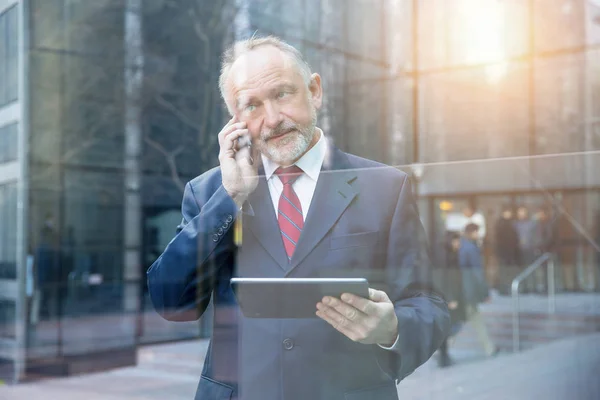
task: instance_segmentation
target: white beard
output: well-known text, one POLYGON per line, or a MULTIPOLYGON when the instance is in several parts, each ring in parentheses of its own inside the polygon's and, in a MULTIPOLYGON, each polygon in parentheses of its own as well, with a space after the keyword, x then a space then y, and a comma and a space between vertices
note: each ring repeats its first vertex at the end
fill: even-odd
POLYGON ((314 138, 317 119, 316 109, 313 108, 311 122, 310 124, 304 127, 296 127, 297 130, 278 140, 277 144, 272 144, 265 140, 261 140, 261 151, 267 158, 280 165, 288 165, 302 156, 307 150, 314 138))

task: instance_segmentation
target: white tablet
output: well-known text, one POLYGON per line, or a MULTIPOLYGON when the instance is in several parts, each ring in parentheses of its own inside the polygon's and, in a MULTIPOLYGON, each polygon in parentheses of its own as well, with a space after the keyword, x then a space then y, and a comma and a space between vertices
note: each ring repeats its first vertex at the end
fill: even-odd
POLYGON ((344 293, 350 293, 361 297, 368 298, 369 283, 366 279, 360 278, 231 278, 231 285, 244 316, 251 318, 318 318, 315 314, 317 310, 316 305, 325 296, 339 297, 344 293))

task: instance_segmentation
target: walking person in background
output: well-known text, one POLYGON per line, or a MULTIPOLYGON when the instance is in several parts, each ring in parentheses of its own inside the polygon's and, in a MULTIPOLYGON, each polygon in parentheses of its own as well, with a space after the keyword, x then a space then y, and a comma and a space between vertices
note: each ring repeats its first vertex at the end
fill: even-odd
MULTIPOLYGON (((536 257, 535 248, 536 222, 529 218, 528 209, 524 206, 520 206, 517 210, 517 220, 513 223, 517 232, 519 241, 519 265, 522 272, 524 270, 535 261, 536 257)), ((532 292, 535 288, 533 277, 529 277, 523 281, 523 292, 532 292)))
POLYGON ((32 308, 31 321, 35 324, 41 319, 50 319, 57 318, 58 306, 58 281, 60 265, 60 256, 59 237, 52 214, 47 214, 39 236, 38 242, 34 254, 35 276, 37 276, 32 308))
POLYGON ((498 349, 492 340, 490 336, 481 314, 478 309, 479 304, 485 302, 489 302, 489 289, 485 279, 482 260, 481 250, 477 244, 479 227, 475 224, 468 224, 465 229, 463 238, 460 241, 458 252, 458 260, 461 273, 462 289, 462 295, 467 321, 472 324, 487 356, 492 356, 498 353, 498 349))
MULTIPOLYGON (((600 211, 598 211, 596 215, 595 226, 595 246, 597 250, 600 246, 600 211)), ((596 275, 597 279, 596 286, 596 291, 600 292, 600 250, 596 251, 596 270, 597 268, 596 275)))
POLYGON ((454 232, 448 232, 445 244, 445 262, 441 263, 444 266, 438 270, 440 272, 437 284, 446 299, 450 313, 451 323, 451 331, 449 337, 444 340, 439 350, 438 365, 442 368, 451 366, 453 362, 449 355, 448 351, 449 339, 458 333, 466 318, 463 290, 462 276, 459 263, 459 252, 461 241, 461 235, 454 232))
POLYGON ((505 295, 510 293, 510 287, 512 280, 519 274, 519 237, 513 221, 513 213, 510 205, 503 208, 500 218, 495 225, 495 244, 494 249, 498 262, 499 288, 499 292, 505 295))

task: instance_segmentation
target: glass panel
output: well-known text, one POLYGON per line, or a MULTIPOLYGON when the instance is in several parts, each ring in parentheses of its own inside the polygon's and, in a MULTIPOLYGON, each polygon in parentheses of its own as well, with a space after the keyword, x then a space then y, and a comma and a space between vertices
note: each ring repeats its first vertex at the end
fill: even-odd
POLYGON ((32 163, 32 180, 43 182, 47 179, 48 167, 54 164, 60 159, 59 152, 61 143, 60 136, 63 130, 61 118, 62 96, 62 87, 61 83, 63 79, 62 62, 62 56, 57 53, 33 51, 30 56, 29 83, 31 92, 36 94, 30 98, 30 143, 29 147, 32 163), (35 165, 42 164, 39 179, 35 165), (50 97, 54 101, 47 101, 50 97))
POLYGON ((534 29, 536 48, 536 52, 545 52, 578 47, 583 45, 585 41, 584 37, 586 26, 583 24, 586 5, 590 1, 560 0, 548 0, 546 1, 534 1, 534 29))
POLYGON ((10 39, 7 34, 7 13, 5 12, 0 15, 0 106, 5 105, 8 101, 8 87, 7 76, 8 62, 7 64, 8 56, 8 43, 10 39))
POLYGON ((17 228, 17 187, 15 183, 0 185, 0 380, 13 380, 14 368, 15 346, 17 333, 16 326, 16 311, 17 303, 14 297, 18 291, 13 289, 17 287, 16 277, 17 271, 16 266, 17 258, 16 254, 17 246, 16 234, 17 228))
POLYGON ((344 9, 348 4, 346 0, 320 0, 321 5, 320 28, 321 33, 320 42, 325 44, 329 48, 340 50, 344 50, 345 31, 348 23, 341 18, 340 11, 344 9))
MULTIPOLYGON (((27 356, 31 358, 52 357, 59 354, 60 332, 59 314, 63 307, 59 294, 63 289, 63 284, 60 278, 62 265, 58 221, 54 214, 46 212, 38 218, 36 214, 42 211, 35 208, 36 201, 31 203, 34 207, 29 208, 33 215, 30 236, 33 261, 34 281, 33 290, 28 305, 28 327, 27 356)), ((44 200, 39 203, 47 206, 50 198, 49 193, 43 193, 44 200)), ((33 196, 40 192, 32 191, 33 196)))
MULTIPOLYGON (((600 72, 600 49, 594 49, 587 52, 587 59, 585 75, 585 117, 583 125, 585 129, 585 138, 590 141, 586 143, 586 150, 600 150, 600 72)), ((598 25, 600 28, 600 16, 598 16, 598 25)))
MULTIPOLYGON (((68 306, 62 319, 62 348, 65 355, 76 355, 87 354, 102 351, 131 347, 135 345, 135 337, 137 314, 126 312, 123 308, 124 301, 123 294, 129 292, 127 285, 117 281, 103 280, 100 274, 92 272, 100 268, 104 263, 117 261, 119 253, 107 254, 97 253, 92 255, 89 264, 91 272, 80 280, 77 280, 67 293, 68 306), (110 330, 102 328, 106 326, 111 326, 110 330)), ((138 285, 137 282, 128 285, 138 285)))
POLYGON ((16 304, 14 300, 10 300, 0 299, 0 338, 5 339, 16 339, 16 304))
POLYGON ((16 279, 16 248, 17 244, 16 240, 17 222, 17 184, 6 184, 0 186, 0 279, 16 279))
POLYGON ((580 192, 578 193, 565 193, 561 196, 564 208, 561 213, 559 235, 562 287, 567 290, 582 290, 587 291, 600 290, 600 283, 598 279, 600 272, 600 192, 580 192))
POLYGON ((586 31, 586 43, 589 45, 595 45, 600 44, 600 1, 596 0, 590 0, 590 1, 585 2, 586 11, 585 9, 586 31))
POLYGON ((14 161, 18 158, 18 124, 12 124, 0 128, 0 163, 4 163, 14 161))
POLYGON ((427 69, 460 65, 480 64, 494 62, 499 62, 525 54, 528 48, 528 13, 526 1, 516 0, 499 1, 495 0, 425 0, 418 2, 419 6, 419 69, 427 69))
POLYGON ((586 56, 582 54, 558 56, 537 61, 535 67, 535 108, 536 130, 536 153, 541 154, 552 154, 564 152, 574 152, 586 150, 593 150, 593 140, 585 124, 580 124, 575 121, 586 121, 586 103, 592 101, 590 88, 586 87, 586 56))
POLYGON ((381 23, 373 25, 373 21, 382 21, 384 0, 375 2, 368 0, 352 0, 346 2, 345 7, 347 30, 346 45, 347 51, 355 55, 359 58, 375 66, 381 67, 384 60, 384 31, 385 25, 381 23))
MULTIPOLYGON (((511 195, 501 195, 493 196, 489 196, 480 196, 476 197, 476 202, 477 210, 483 215, 486 227, 482 250, 487 280, 491 287, 496 287, 504 294, 508 294, 508 282, 516 276, 516 270, 510 268, 515 265, 506 265, 508 260, 512 257, 516 261, 516 255, 518 251, 516 247, 511 247, 511 240, 516 238, 516 235, 511 238, 511 231, 506 229, 504 219, 514 221, 514 213, 511 195), (507 209, 511 210, 511 217, 501 215, 507 209)), ((513 246, 517 242, 512 240, 513 246)))
POLYGON ((428 75, 420 79, 420 152, 422 162, 434 162, 527 155, 529 146, 528 141, 529 121, 527 104, 528 94, 527 84, 528 76, 528 66, 524 62, 505 65, 428 75))
POLYGON ((6 94, 8 102, 15 101, 18 97, 18 46, 19 42, 18 11, 18 7, 15 6, 6 13, 6 19, 7 23, 6 30, 8 40, 7 45, 7 72, 7 92, 6 94))
POLYGON ((43 48, 46 50, 62 48, 64 35, 65 25, 63 22, 64 4, 65 0, 30 0, 31 33, 30 37, 32 49, 43 48))
POLYGON ((388 107, 390 119, 390 144, 389 148, 390 152, 390 164, 399 166, 410 164, 415 161, 413 152, 414 146, 414 131, 413 115, 414 111, 413 98, 413 84, 414 80, 410 78, 396 79, 390 82, 388 80, 387 84, 391 84, 390 97, 388 107))

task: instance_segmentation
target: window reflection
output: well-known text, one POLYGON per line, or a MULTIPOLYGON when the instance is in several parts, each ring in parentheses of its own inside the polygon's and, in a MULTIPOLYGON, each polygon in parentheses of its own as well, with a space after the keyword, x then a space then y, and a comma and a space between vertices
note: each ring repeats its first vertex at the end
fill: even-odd
MULTIPOLYGON (((159 317, 150 300, 145 273, 176 235, 185 183, 219 164, 217 134, 227 117, 217 85, 220 52, 236 37, 277 34, 299 49, 324 82, 325 96, 318 123, 334 144, 344 151, 396 166, 409 174, 435 267, 443 271, 447 258, 449 234, 463 234, 468 206, 485 221, 485 232, 479 239, 485 282, 492 290, 491 302, 480 306, 491 336, 508 360, 513 348, 511 282, 544 251, 556 256, 557 315, 547 314, 547 272, 538 270, 521 284, 522 348, 537 348, 558 339, 581 340, 579 334, 597 332, 600 283, 600 166, 600 3, 596 0, 317 0, 139 1, 140 9, 127 10, 135 1, 0 0, 0 380, 14 382, 137 365, 154 372, 112 370, 131 391, 131 373, 145 383, 178 374, 187 395, 195 390, 213 326, 211 305, 199 321, 171 322, 159 317), (517 223, 519 209, 526 209, 525 223, 517 223), (159 374, 152 369, 166 359, 159 374)), ((456 326, 457 333, 447 348, 458 364, 485 366, 474 329, 456 326)), ((437 367, 435 358, 400 385, 400 390, 423 389, 452 375, 437 367)), ((360 261, 361 249, 336 250, 360 261)), ((566 358, 531 365, 569 365, 566 358)), ((164 399, 176 391, 166 384, 164 399)), ((161 394, 145 392, 139 398, 161 394)), ((358 266, 351 273, 365 274, 358 266)))

